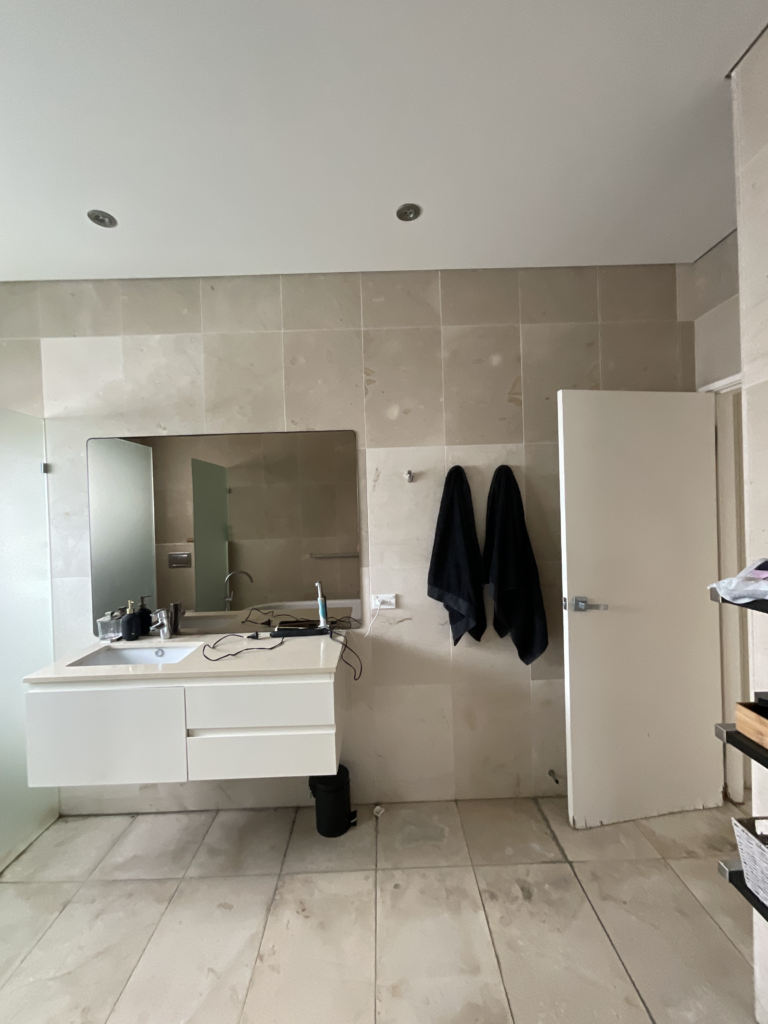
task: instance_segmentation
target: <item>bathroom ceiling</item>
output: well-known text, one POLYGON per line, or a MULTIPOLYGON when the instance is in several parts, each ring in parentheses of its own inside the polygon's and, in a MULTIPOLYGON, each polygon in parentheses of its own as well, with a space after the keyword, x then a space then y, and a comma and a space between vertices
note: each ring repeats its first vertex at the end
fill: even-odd
POLYGON ((735 227, 735 211, 729 85, 724 76, 768 20, 767 0, 296 0, 0 0, 0 279, 92 278, 691 261, 735 227), (94 206, 118 217, 117 229, 101 229, 85 217, 94 206), (423 206, 422 218, 408 224, 395 219, 396 207, 409 201, 423 206))

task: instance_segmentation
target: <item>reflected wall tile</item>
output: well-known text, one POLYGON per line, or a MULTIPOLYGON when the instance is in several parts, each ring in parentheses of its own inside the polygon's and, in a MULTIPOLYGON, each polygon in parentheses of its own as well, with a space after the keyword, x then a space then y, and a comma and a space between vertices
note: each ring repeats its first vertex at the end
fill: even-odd
POLYGON ((282 305, 283 327, 286 331, 305 330, 357 328, 361 327, 360 296, 360 275, 356 273, 341 273, 337 274, 314 274, 282 275, 282 305))
POLYGON ((440 293, 443 326, 491 324, 513 324, 519 322, 518 283, 519 270, 513 269, 483 269, 479 270, 449 270, 440 272, 440 293))
POLYGON ((279 331, 282 326, 282 319, 279 275, 204 278, 200 281, 202 306, 202 329, 205 333, 267 331, 279 331))
POLYGON ((679 390, 691 392, 696 390, 695 340, 695 326, 692 321, 679 322, 679 369, 680 373, 679 390))
POLYGON ((368 448, 443 444, 445 439, 443 408, 443 377, 441 336, 439 328, 401 328, 363 331, 364 352, 366 441, 368 448))
POLYGON ((691 265, 690 284, 691 293, 688 305, 681 310, 680 282, 681 276, 678 267, 678 315, 681 320, 694 320, 728 299, 739 294, 739 289, 737 232, 735 230, 691 265))
POLYGON ((47 281, 39 283, 40 331, 42 337, 95 336, 121 335, 121 302, 118 282, 109 280, 82 281, 47 281))
POLYGON ((0 338, 38 338, 40 334, 38 303, 38 282, 0 282, 0 338))
POLYGON ((102 436, 110 436, 110 424, 121 427, 125 404, 124 365, 122 344, 120 337, 89 337, 85 338, 44 338, 41 343, 44 407, 46 418, 61 417, 99 418, 98 426, 104 429, 102 436))
POLYGON ((531 735, 533 784, 535 796, 565 795, 567 791, 566 728, 564 679, 546 680, 533 679, 531 684, 532 704, 531 735), (560 781, 553 780, 548 774, 551 769, 560 781))
POLYGON ((376 566, 370 569, 371 593, 395 593, 397 609, 379 611, 371 633, 374 648, 375 668, 375 682, 377 686, 393 686, 449 683, 450 677, 451 636, 448 615, 443 605, 427 595, 427 564, 416 568, 387 568, 376 566))
POLYGON ((448 444, 483 444, 520 442, 523 438, 523 407, 519 327, 515 326, 482 326, 478 327, 448 327, 443 329, 446 440, 448 444))
POLYGON ((430 563, 435 528, 445 477, 445 449, 441 447, 369 449, 367 453, 369 540, 371 566, 414 567, 430 563), (409 484, 404 476, 408 470, 413 470, 414 478, 409 484))
POLYGON ((679 389, 680 371, 679 326, 676 322, 635 322, 631 323, 605 323, 601 325, 601 366, 602 388, 607 390, 675 391, 679 389))
POLYGON ((605 266, 598 268, 598 279, 600 310, 601 321, 649 320, 675 320, 677 316, 676 269, 675 264, 656 264, 652 265, 627 265, 605 266))
POLYGON ((0 340, 0 407, 33 416, 43 417, 43 392, 41 346, 38 338, 0 340))
POLYGON ((281 431, 285 429, 285 405, 283 371, 282 336, 279 332, 245 334, 222 334, 204 335, 203 342, 204 388, 205 402, 205 429, 209 432, 236 432, 281 431))
POLYGON ((299 447, 302 439, 295 433, 269 433, 262 438, 262 455, 264 479, 265 486, 270 487, 276 484, 294 484, 299 474, 299 447))
POLYGON ((593 322, 598 320, 597 268, 593 266, 579 267, 526 268, 520 271, 520 317, 522 323, 593 322))
POLYGON ((440 326, 439 274, 435 271, 391 272, 365 273, 361 274, 363 324, 366 328, 385 327, 403 327, 440 326))
POLYGON ((90 576, 82 578, 52 578, 53 631, 54 655, 56 660, 73 657, 95 642, 92 613, 91 581, 90 576))
POLYGON ((451 687, 445 684, 375 687, 374 696, 375 742, 378 800, 401 801, 443 800, 454 799, 451 687))
POLYGON ((362 350, 361 331, 343 330, 287 331, 283 336, 285 387, 286 427, 290 431, 313 430, 355 430, 361 437, 365 437, 362 350))
POLYGON ((202 336, 198 334, 172 334, 152 335, 123 337, 123 361, 126 396, 126 422, 132 434, 204 433, 203 368, 203 347, 202 336))
POLYGON ((559 455, 557 443, 536 443, 525 445, 525 476, 526 484, 524 500, 527 529, 537 561, 548 561, 560 558, 561 542, 559 475, 559 455))
POLYGON ((502 465, 507 465, 512 469, 523 496, 525 495, 525 447, 521 444, 497 444, 493 445, 463 445, 446 447, 446 471, 456 465, 463 467, 467 475, 471 491, 478 539, 482 550, 485 536, 487 501, 491 483, 495 470, 502 465))
POLYGON ((130 279, 119 282, 122 313, 122 330, 125 335, 183 334, 200 332, 202 327, 201 315, 200 282, 197 278, 130 279))
POLYGON ((599 338, 597 324, 539 324, 522 326, 522 363, 524 399, 524 434, 526 442, 557 441, 557 391, 563 389, 600 389, 600 375, 599 338))
POLYGON ((336 486, 332 483, 320 483, 300 484, 298 489, 299 493, 300 529, 301 534, 304 538, 329 537, 337 535, 337 513, 336 486))

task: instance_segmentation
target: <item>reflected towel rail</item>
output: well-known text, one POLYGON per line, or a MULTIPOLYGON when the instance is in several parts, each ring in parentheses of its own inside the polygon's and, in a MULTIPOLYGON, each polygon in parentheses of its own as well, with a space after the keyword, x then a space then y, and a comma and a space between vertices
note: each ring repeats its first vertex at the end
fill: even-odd
POLYGON ((333 559, 344 559, 359 558, 359 552, 338 552, 336 553, 310 553, 309 558, 318 560, 333 559))

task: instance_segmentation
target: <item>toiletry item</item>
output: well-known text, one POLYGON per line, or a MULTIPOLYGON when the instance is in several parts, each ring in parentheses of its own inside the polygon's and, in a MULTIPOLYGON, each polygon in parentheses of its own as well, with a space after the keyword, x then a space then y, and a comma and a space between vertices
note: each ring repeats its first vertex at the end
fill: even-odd
POLYGON ((134 609, 134 601, 128 600, 127 613, 120 619, 120 630, 123 641, 134 641, 139 639, 140 635, 140 616, 134 609))
POLYGON ((328 626, 327 613, 327 607, 325 595, 324 595, 321 582, 317 580, 316 584, 317 590, 317 594, 319 621, 319 628, 327 630, 328 626))
POLYGON ((97 621, 98 639, 100 643, 110 643, 121 638, 120 631, 120 614, 112 611, 107 611, 97 621))
POLYGON ((140 596, 140 604, 137 613, 140 619, 140 635, 148 637, 152 621, 152 615, 151 611, 146 605, 146 601, 150 595, 140 596))

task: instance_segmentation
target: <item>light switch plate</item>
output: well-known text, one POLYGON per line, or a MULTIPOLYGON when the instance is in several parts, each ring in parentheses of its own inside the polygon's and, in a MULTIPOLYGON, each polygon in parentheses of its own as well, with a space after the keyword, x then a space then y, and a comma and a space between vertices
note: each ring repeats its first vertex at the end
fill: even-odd
POLYGON ((372 597, 372 610, 379 610, 396 609, 396 594, 374 594, 372 597))

